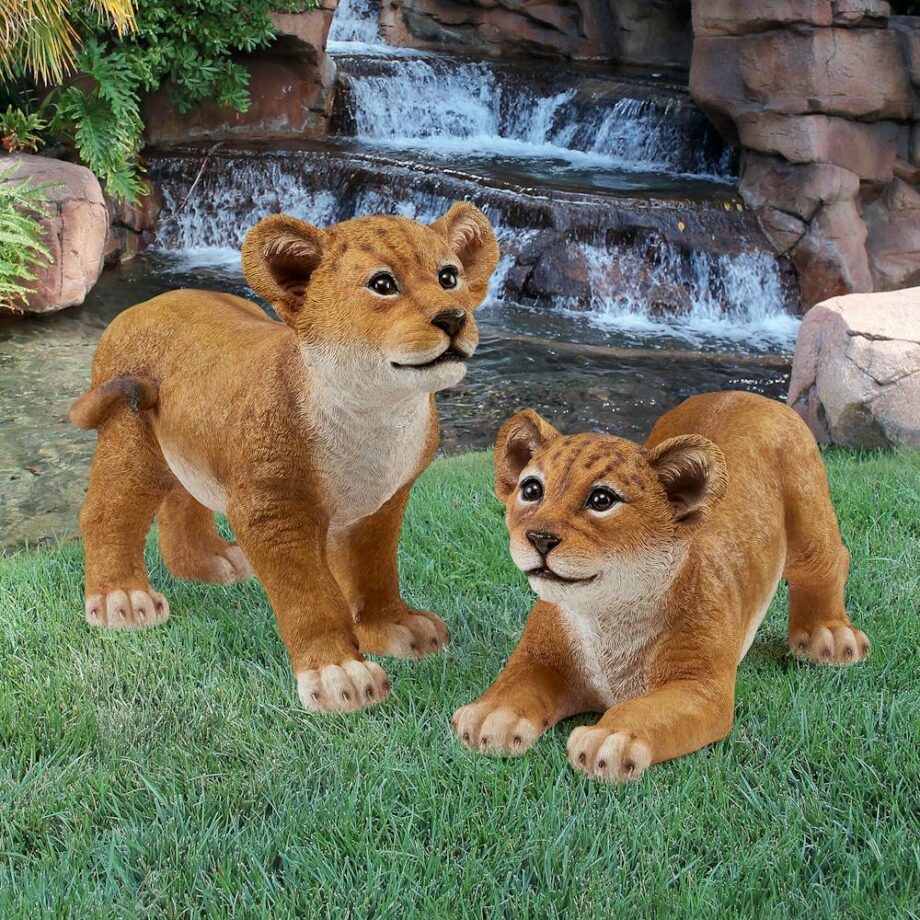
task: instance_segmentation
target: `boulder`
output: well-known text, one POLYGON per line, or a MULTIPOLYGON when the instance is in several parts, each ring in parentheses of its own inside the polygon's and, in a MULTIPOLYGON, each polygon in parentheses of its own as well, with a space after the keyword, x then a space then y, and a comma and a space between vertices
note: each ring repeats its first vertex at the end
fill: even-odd
POLYGON ((15 164, 7 181, 18 181, 28 177, 36 184, 52 183, 45 194, 50 205, 49 216, 42 220, 44 241, 51 253, 51 263, 39 265, 35 272, 37 279, 31 283, 32 292, 23 307, 29 312, 46 313, 81 304, 102 270, 109 223, 108 211, 99 182, 90 170, 82 166, 50 158, 24 154, 3 155, 0 161, 5 165, 11 161, 15 164))
POLYGON ((170 100, 171 87, 168 81, 143 101, 146 142, 154 146, 167 146, 205 139, 265 139, 324 135, 331 109, 335 70, 325 51, 326 42, 337 0, 323 0, 322 5, 305 13, 276 13, 271 15, 279 36, 270 48, 237 57, 250 73, 249 91, 251 102, 248 110, 242 113, 210 102, 181 115, 170 100))
POLYGON ((799 331, 793 362, 788 402, 804 419, 820 443, 854 447, 920 447, 920 287, 893 292, 842 296, 819 304, 806 314, 799 331))

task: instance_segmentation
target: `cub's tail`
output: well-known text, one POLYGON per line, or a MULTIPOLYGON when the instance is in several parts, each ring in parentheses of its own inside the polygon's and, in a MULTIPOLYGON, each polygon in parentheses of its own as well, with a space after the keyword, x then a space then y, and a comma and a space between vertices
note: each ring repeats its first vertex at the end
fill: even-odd
POLYGON ((99 386, 89 390, 73 402, 69 412, 72 422, 81 429, 96 429, 117 407, 124 407, 134 413, 153 408, 157 405, 159 390, 158 384, 150 378, 127 376, 114 378, 99 386))

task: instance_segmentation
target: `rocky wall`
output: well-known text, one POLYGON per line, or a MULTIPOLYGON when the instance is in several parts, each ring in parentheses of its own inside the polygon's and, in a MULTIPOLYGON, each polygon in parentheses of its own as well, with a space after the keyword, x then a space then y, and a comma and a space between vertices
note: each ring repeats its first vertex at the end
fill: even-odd
POLYGON ((797 268, 804 308, 840 294, 890 290, 920 283, 920 17, 891 17, 888 3, 877 0, 766 0, 756 4, 722 0, 693 0, 694 47, 690 77, 691 94, 726 137, 742 149, 741 193, 749 206, 756 208, 762 227, 778 252, 789 254, 797 268))

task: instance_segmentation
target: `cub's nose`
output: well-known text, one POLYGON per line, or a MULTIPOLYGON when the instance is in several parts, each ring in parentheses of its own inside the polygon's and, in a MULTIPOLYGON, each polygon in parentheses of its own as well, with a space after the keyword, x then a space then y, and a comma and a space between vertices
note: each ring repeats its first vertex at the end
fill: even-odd
POLYGON ((526 535, 528 539, 541 555, 545 558, 550 551, 561 542, 560 538, 551 533, 536 531, 527 531, 526 535))
POLYGON ((448 310, 437 313, 431 321, 433 325, 445 332, 448 336, 452 338, 462 329, 466 322, 467 318, 466 312, 462 310, 448 310))

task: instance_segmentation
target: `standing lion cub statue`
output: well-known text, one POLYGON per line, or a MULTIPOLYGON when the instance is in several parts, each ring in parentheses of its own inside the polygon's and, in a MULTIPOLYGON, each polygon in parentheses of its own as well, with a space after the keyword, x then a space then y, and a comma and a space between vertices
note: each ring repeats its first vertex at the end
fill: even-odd
POLYGON ((358 710, 380 702, 390 694, 386 674, 363 653, 415 657, 437 652, 448 642, 447 630, 436 614, 410 608, 400 596, 396 549, 410 487, 437 450, 439 431, 434 392, 458 383, 479 341, 474 312, 483 300, 500 252, 492 228, 480 210, 462 201, 429 226, 398 216, 362 217, 323 230, 290 216, 269 216, 248 232, 241 257, 246 280, 284 322, 273 321, 254 303, 228 294, 198 290, 176 290, 127 309, 104 332, 93 361, 91 387, 70 409, 75 425, 98 430, 98 439, 80 522, 86 553, 85 615, 90 625, 128 629, 158 624, 170 615, 166 598, 151 587, 144 561, 145 537, 156 515, 163 558, 174 576, 226 584, 257 575, 267 592, 293 665, 302 703, 319 712, 358 710), (226 513, 239 544, 225 543, 215 528, 214 511, 226 513))

